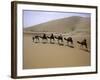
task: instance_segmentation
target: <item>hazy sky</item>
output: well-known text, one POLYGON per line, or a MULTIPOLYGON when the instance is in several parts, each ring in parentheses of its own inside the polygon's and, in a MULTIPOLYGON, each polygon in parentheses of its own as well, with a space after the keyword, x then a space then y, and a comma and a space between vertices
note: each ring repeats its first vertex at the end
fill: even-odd
POLYGON ((23 13, 24 15, 23 16, 24 24, 23 24, 25 28, 28 27, 42 23, 47 22, 53 20, 67 17, 74 16, 88 17, 90 17, 90 14, 88 13, 75 13, 65 12, 67 13, 63 12, 53 12, 39 11, 33 11, 29 10, 28 12, 28 10, 24 10, 23 13))

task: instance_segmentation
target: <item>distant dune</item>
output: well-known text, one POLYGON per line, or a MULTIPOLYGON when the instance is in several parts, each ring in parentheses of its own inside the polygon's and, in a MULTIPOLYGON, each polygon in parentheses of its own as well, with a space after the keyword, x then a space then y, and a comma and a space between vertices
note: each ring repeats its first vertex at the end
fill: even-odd
POLYGON ((40 24, 33 26, 27 27, 29 28, 24 28, 24 31, 41 32, 53 32, 66 33, 74 31, 82 31, 91 32, 89 31, 90 29, 90 18, 88 17, 72 16, 71 17, 59 19, 54 20, 40 24))

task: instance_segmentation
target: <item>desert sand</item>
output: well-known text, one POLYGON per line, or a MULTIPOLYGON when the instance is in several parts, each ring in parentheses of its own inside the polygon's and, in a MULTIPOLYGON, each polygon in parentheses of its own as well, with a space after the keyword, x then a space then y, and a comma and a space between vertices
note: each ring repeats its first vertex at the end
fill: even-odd
MULTIPOLYGON (((41 41, 38 43, 36 43, 32 42, 32 37, 33 35, 29 33, 28 35, 28 33, 24 33, 24 41, 23 45, 24 49, 23 47, 24 52, 23 55, 24 53, 23 60, 23 69, 27 69, 42 68, 48 68, 63 67, 74 67, 85 66, 89 66, 91 62, 90 59, 91 55, 90 57, 91 54, 90 51, 87 51, 87 49, 83 48, 80 48, 80 45, 77 44, 77 40, 81 40, 82 39, 81 36, 73 36, 74 44, 74 48, 70 47, 66 45, 66 43, 65 41, 63 46, 56 44, 58 43, 52 44, 49 43, 49 42, 45 44, 41 43, 43 42, 41 41)), ((87 35, 88 45, 88 49, 89 49, 89 44, 90 46, 89 39, 90 39, 87 35)))

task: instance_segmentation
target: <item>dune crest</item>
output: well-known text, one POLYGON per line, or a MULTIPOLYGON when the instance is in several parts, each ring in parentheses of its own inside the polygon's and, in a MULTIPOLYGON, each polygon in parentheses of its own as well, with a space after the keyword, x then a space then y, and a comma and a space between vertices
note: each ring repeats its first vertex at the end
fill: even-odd
POLYGON ((90 28, 90 18, 88 17, 72 16, 71 17, 65 18, 54 20, 40 24, 33 26, 27 27, 29 28, 24 28, 24 31, 28 32, 26 31, 37 32, 54 32, 63 33, 67 33, 73 31, 85 31, 89 32, 90 28))

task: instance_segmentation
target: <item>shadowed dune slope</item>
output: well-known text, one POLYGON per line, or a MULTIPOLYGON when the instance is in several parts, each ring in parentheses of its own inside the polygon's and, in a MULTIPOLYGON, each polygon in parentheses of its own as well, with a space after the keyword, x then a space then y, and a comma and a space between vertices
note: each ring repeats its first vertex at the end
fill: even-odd
POLYGON ((82 30, 89 31, 90 27, 90 18, 88 17, 72 16, 71 17, 63 18, 54 20, 40 24, 33 26, 27 27, 29 28, 24 28, 24 31, 41 32, 55 32, 66 33, 71 31, 75 31, 79 30, 77 31, 82 30))

